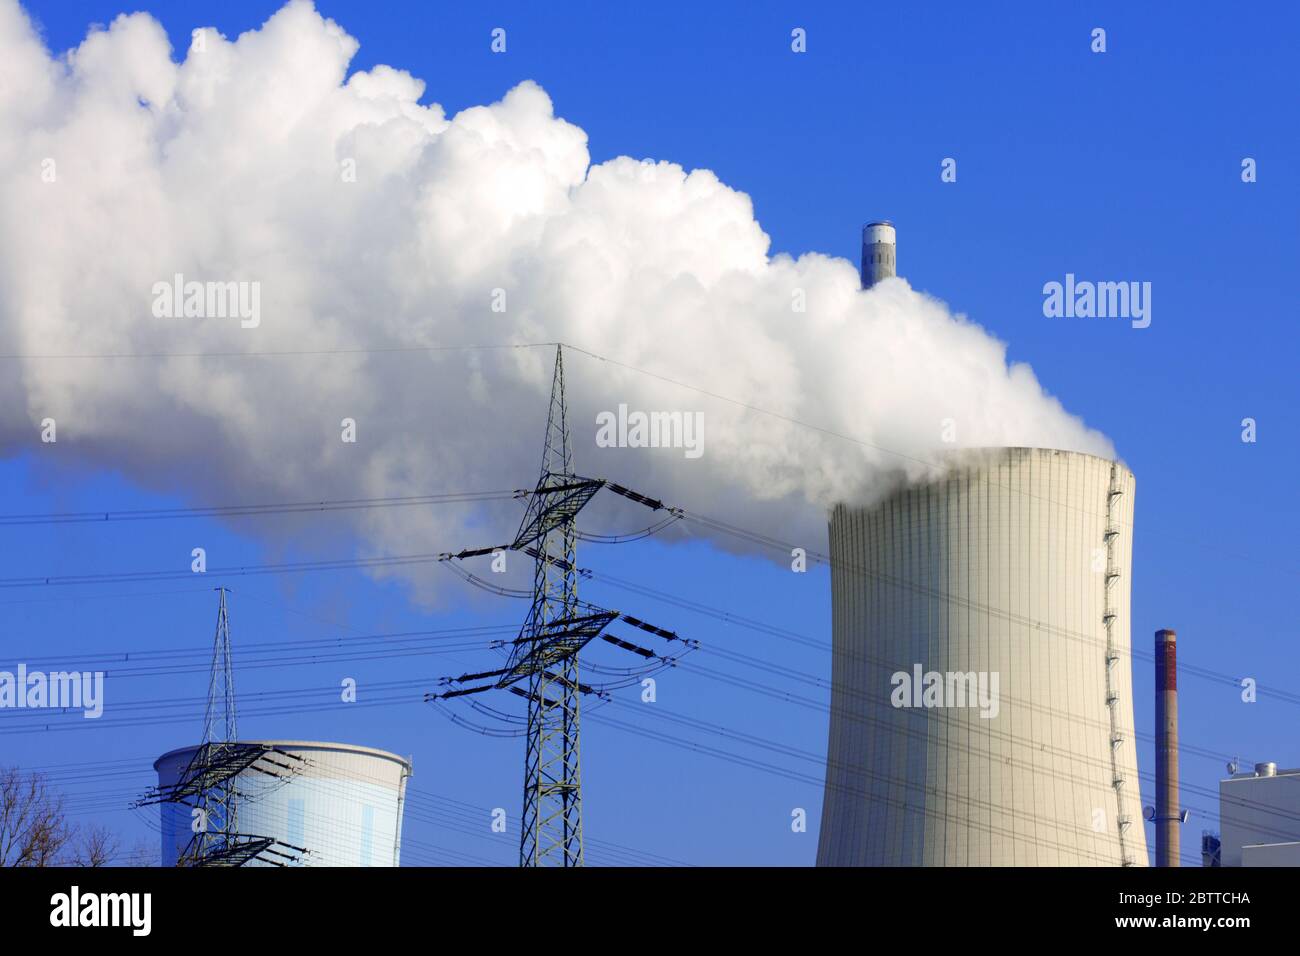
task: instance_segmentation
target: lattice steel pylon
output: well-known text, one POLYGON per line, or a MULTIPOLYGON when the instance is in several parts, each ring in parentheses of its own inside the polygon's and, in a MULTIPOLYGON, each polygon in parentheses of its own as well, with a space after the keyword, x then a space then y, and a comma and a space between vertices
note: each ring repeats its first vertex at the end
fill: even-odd
MULTIPOLYGON (((580 752, 580 700, 583 695, 607 703, 610 691, 631 686, 650 673, 676 666, 679 657, 700 644, 626 613, 594 605, 578 598, 578 581, 591 573, 576 565, 576 542, 579 538, 614 543, 650 535, 682 517, 683 512, 613 481, 581 477, 574 473, 566 415, 562 346, 557 348, 540 478, 533 490, 517 493, 530 502, 512 543, 443 554, 439 558, 468 582, 500 595, 532 601, 517 639, 492 643, 509 654, 504 667, 441 678, 442 691, 425 695, 425 700, 441 706, 452 700, 465 701, 474 710, 504 724, 510 730, 499 734, 491 727, 477 727, 482 734, 525 737, 525 772, 520 844, 520 866, 582 866, 584 862, 580 752), (602 488, 668 517, 638 535, 584 536, 576 526, 576 516, 602 488), (458 568, 460 561, 508 552, 523 553, 535 559, 532 590, 501 588, 458 568), (597 641, 638 657, 636 667, 614 670, 589 661, 588 669, 613 681, 587 685, 579 679, 579 654, 597 641), (636 628, 682 650, 678 655, 666 655, 606 632, 616 622, 636 628), (501 689, 527 700, 527 714, 521 719, 478 703, 478 695, 501 689)), ((475 726, 452 716, 460 724, 475 726)))
POLYGON ((303 862, 310 851, 268 836, 238 832, 238 804, 246 795, 240 791, 240 778, 249 777, 285 783, 303 770, 302 757, 266 743, 238 741, 226 588, 219 587, 220 596, 211 667, 203 737, 184 769, 169 782, 150 788, 133 806, 180 805, 190 810, 192 837, 177 855, 176 865, 188 867, 240 867, 255 861, 276 867, 303 862))
POLYGON ((521 866, 583 866, 580 753, 580 718, 578 656, 563 639, 548 632, 547 625, 575 618, 578 612, 575 519, 577 508, 565 506, 572 498, 576 482, 566 417, 562 347, 557 348, 540 478, 520 528, 521 539, 528 531, 537 531, 533 603, 524 628, 527 641, 516 644, 510 663, 513 667, 526 657, 534 662, 527 680, 528 702, 520 856, 521 866))
MULTIPOLYGON (((215 767, 230 758, 238 740, 236 707, 233 679, 227 599, 228 588, 219 587, 219 609, 214 639, 203 737, 193 760, 195 767, 215 767)), ((234 776, 216 774, 209 785, 198 790, 197 810, 201 811, 202 829, 197 832, 185 855, 193 863, 228 852, 233 837, 238 833, 238 810, 234 776)))
POLYGON ((228 612, 226 600, 227 588, 219 586, 219 609, 213 647, 208 698, 206 704, 203 743, 216 741, 231 742, 238 740, 236 709, 232 668, 228 612))

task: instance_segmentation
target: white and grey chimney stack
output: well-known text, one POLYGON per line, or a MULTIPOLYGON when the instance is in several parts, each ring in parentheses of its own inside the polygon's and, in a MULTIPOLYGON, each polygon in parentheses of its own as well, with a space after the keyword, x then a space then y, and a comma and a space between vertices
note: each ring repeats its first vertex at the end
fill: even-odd
POLYGON ((874 221, 863 226, 860 275, 862 288, 867 290, 882 280, 896 275, 896 229, 889 221, 874 221))

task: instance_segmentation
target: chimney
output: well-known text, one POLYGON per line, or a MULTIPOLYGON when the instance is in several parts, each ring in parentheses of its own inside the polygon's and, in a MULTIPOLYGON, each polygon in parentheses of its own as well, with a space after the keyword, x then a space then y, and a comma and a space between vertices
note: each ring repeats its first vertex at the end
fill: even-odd
POLYGON ((1155 631, 1155 683, 1156 787, 1154 820, 1156 841, 1155 862, 1158 867, 1180 867, 1180 832, 1178 741, 1178 721, 1176 675, 1176 633, 1168 628, 1155 631))
POLYGON ((887 221, 869 222, 863 227, 860 276, 862 289, 868 289, 882 280, 896 275, 896 232, 894 226, 887 221))

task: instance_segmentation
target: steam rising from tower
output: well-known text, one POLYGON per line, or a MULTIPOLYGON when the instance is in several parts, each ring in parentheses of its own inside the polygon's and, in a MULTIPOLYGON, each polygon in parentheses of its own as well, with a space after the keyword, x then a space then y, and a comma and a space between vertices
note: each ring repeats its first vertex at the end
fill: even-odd
MULTIPOLYGON (((541 86, 525 80, 496 101, 449 113, 438 104, 440 90, 393 64, 360 69, 357 40, 306 2, 289 2, 259 27, 225 37, 209 27, 187 51, 173 51, 165 28, 146 13, 120 17, 69 52, 54 52, 19 5, 0 3, 0 356, 0 458, 40 449, 45 417, 59 422, 59 455, 38 454, 51 467, 108 472, 195 505, 296 500, 309 473, 313 499, 406 498, 434 489, 466 489, 537 468, 531 409, 546 406, 551 342, 573 342, 620 365, 575 352, 571 372, 589 383, 570 398, 576 453, 602 476, 742 525, 804 541, 821 538, 828 505, 877 500, 901 478, 927 478, 943 420, 964 409, 957 441, 968 447, 1039 446, 1113 456, 1111 442, 1064 408, 998 337, 938 300, 897 280, 860 295, 860 287, 895 273, 893 227, 873 222, 857 287, 850 257, 775 253, 749 198, 708 170, 623 156, 592 163, 587 132, 562 118, 541 86), (594 445, 592 424, 614 394, 631 409, 678 409, 707 415, 707 451, 685 468, 681 456, 594 445), (154 315, 155 284, 173 291, 177 274, 199 291, 219 292, 227 282, 258 283, 259 328, 244 329, 240 318, 168 319, 154 315), (359 445, 322 440, 345 416, 364 424, 359 445), (150 354, 145 361, 50 361, 69 354, 150 354), (269 353, 257 361, 222 359, 233 351, 269 353), (510 305, 484 325, 484 301, 501 306, 510 305), (461 349, 508 342, 537 348, 461 349), (431 426, 429 408, 455 409, 431 426), (217 400, 195 400, 195 382, 217 400)), ((509 499, 462 508, 349 508, 310 547, 323 558, 357 542, 367 554, 423 554, 431 541, 474 541, 486 525, 518 520, 509 499)), ((454 580, 408 563, 371 569, 375 576, 400 578, 420 602, 435 603, 454 580)), ((276 547, 299 547, 299 524, 279 521, 254 526, 276 547)), ((715 543, 744 548, 733 536, 707 531, 715 543)))

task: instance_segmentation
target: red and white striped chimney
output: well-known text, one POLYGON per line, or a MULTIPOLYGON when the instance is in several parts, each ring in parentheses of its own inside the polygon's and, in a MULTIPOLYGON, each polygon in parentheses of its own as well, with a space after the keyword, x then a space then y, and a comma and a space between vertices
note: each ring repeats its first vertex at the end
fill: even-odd
POLYGON ((1170 629, 1162 629, 1155 632, 1155 685, 1156 787, 1154 820, 1156 844, 1155 860, 1156 866, 1175 867, 1180 866, 1180 833, 1177 680, 1176 651, 1176 632, 1170 629))

